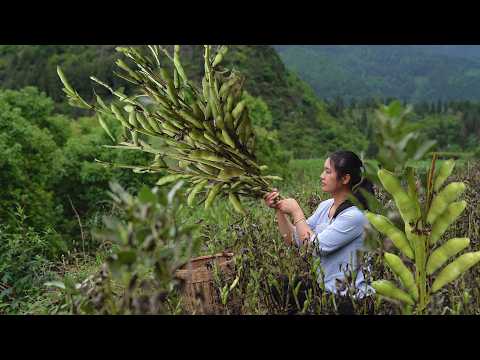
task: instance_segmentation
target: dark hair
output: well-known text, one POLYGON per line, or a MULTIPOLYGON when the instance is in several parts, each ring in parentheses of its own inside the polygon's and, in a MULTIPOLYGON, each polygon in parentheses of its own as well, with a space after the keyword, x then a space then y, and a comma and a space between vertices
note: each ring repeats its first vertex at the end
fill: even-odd
POLYGON ((368 203, 365 197, 360 191, 361 188, 372 194, 374 194, 373 184, 364 177, 362 170, 363 164, 359 157, 354 153, 350 151, 345 151, 337 151, 331 154, 329 158, 335 169, 338 179, 348 174, 350 175, 350 181, 348 184, 352 193, 355 197, 362 205, 364 209, 368 209, 368 203))

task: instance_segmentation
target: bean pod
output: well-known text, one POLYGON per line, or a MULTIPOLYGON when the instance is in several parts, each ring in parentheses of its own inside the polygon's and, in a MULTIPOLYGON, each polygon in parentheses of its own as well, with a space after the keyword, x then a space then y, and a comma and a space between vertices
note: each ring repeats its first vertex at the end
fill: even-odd
POLYGON ((231 192, 229 194, 229 199, 231 203, 236 211, 244 216, 246 215, 246 212, 241 204, 241 203, 237 195, 231 192))
POLYGON ((430 256, 428 260, 426 270, 427 270, 427 274, 431 275, 445 263, 450 258, 457 254, 464 249, 469 246, 470 242, 469 238, 453 238, 448 241, 440 247, 433 252, 430 256))
POLYGON ((388 298, 400 301, 409 305, 414 305, 415 303, 411 296, 402 290, 398 288, 391 282, 387 280, 380 280, 372 282, 372 287, 376 290, 377 294, 384 296, 388 298))
POLYGON ((166 184, 174 182, 181 179, 185 177, 184 175, 180 174, 172 174, 163 177, 158 180, 156 184, 157 186, 161 186, 166 184))
POLYGON ((413 274, 405 265, 401 259, 396 255, 386 252, 384 256, 387 264, 395 274, 400 280, 402 284, 408 291, 413 298, 413 299, 418 300, 418 291, 413 274))
POLYGON ((434 191, 437 191, 436 192, 440 189, 443 184, 451 174, 454 168, 455 164, 456 163, 452 160, 448 160, 444 162, 443 163, 439 169, 439 170, 434 183, 434 191))
POLYGON ((208 180, 202 180, 202 181, 195 185, 195 186, 189 194, 187 200, 187 204, 190 206, 192 206, 195 198, 198 193, 208 184, 208 180))
POLYGON ((480 251, 476 252, 463 254, 459 257, 453 262, 446 266, 439 274, 435 280, 432 286, 432 293, 433 293, 441 289, 442 287, 456 279, 466 271, 480 261, 480 251))
POLYGON ((415 205, 410 198, 406 192, 402 188, 399 180, 390 172, 384 169, 378 170, 378 176, 381 182, 384 187, 393 197, 401 216, 405 223, 412 222, 420 217, 419 209, 415 207, 415 205))
POLYGON ((441 237, 451 224, 455 222, 456 220, 461 214, 465 209, 467 204, 466 201, 458 201, 450 204, 447 208, 445 212, 438 216, 433 225, 430 236, 430 243, 435 244, 441 237))
POLYGON ((437 195, 433 200, 430 207, 427 217, 427 222, 433 225, 438 216, 439 216, 447 209, 448 205, 456 200, 465 190, 465 184, 461 182, 453 182, 448 185, 440 192, 437 195))
POLYGON ((414 254, 412 249, 409 244, 407 239, 404 233, 393 225, 388 218, 384 216, 376 214, 366 211, 365 215, 369 221, 375 228, 376 230, 390 238, 396 247, 401 250, 403 254, 412 259, 414 258, 414 254))
POLYGON ((215 199, 219 193, 223 185, 222 183, 218 183, 211 188, 208 193, 207 198, 205 202, 205 209, 209 209, 215 199))

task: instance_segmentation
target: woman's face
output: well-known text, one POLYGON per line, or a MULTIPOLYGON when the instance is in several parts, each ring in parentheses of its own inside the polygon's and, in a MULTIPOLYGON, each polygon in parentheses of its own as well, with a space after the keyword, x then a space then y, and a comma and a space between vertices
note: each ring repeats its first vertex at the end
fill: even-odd
POLYGON ((322 191, 329 193, 335 193, 344 188, 348 182, 350 177, 348 174, 341 179, 337 179, 337 174, 334 167, 329 158, 327 158, 324 164, 324 170, 321 175, 322 191))

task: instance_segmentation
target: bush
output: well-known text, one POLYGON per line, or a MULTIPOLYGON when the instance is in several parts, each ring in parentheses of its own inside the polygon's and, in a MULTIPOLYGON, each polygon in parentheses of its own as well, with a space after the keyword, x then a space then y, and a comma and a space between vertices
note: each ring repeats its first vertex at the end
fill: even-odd
POLYGON ((51 282, 47 284, 63 289, 65 296, 64 301, 70 304, 70 308, 73 313, 104 314, 153 314, 176 313, 181 310, 177 291, 177 281, 174 277, 174 272, 199 251, 199 238, 191 236, 196 226, 181 224, 176 216, 180 204, 184 198, 184 193, 180 190, 183 183, 177 183, 168 193, 160 192, 158 188, 143 187, 138 196, 134 197, 117 184, 111 184, 111 196, 121 212, 121 216, 104 217, 105 229, 97 233, 98 238, 112 242, 112 251, 99 273, 88 278, 78 285, 66 279, 62 282, 51 282))
POLYGON ((288 177, 287 166, 292 158, 292 153, 288 151, 281 145, 278 133, 278 130, 274 130, 273 125, 273 117, 267 104, 261 97, 253 97, 246 92, 244 96, 247 104, 254 128, 256 139, 256 154, 261 164, 266 164, 273 173, 288 177))
POLYGON ((56 205, 52 191, 56 184, 57 177, 61 170, 64 160, 61 150, 56 144, 52 135, 48 130, 39 126, 51 112, 50 103, 44 95, 30 89, 24 91, 16 92, 10 91, 0 92, 0 182, 2 186, 0 216, 8 225, 12 220, 9 215, 9 209, 13 209, 18 205, 24 208, 26 216, 26 224, 38 230, 44 229, 48 226, 55 225, 61 217, 62 209, 56 205))
POLYGON ((39 233, 26 224, 26 215, 22 208, 18 207, 14 214, 14 221, 10 225, 0 224, 0 282, 5 284, 9 287, 0 293, 0 304, 8 304, 8 310, 14 312, 20 306, 27 296, 31 296, 39 292, 39 288, 47 278, 53 259, 60 253, 66 249, 65 245, 60 236, 51 228, 39 233))

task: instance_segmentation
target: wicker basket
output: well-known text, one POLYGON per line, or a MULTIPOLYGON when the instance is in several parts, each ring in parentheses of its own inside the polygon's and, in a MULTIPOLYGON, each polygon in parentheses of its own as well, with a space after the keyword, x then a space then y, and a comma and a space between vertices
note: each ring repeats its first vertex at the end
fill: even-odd
POLYGON ((221 304, 214 285, 213 270, 214 264, 216 264, 222 278, 227 281, 233 278, 234 270, 233 253, 224 252, 216 255, 198 257, 193 259, 176 271, 176 278, 182 280, 181 290, 183 302, 187 311, 194 314, 217 314, 221 312, 221 304))

